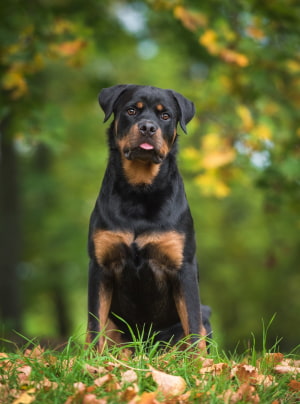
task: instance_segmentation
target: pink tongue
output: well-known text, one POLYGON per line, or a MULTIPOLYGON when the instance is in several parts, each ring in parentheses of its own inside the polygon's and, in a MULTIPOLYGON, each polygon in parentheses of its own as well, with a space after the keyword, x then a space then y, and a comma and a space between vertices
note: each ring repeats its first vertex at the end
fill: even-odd
POLYGON ((155 148, 151 145, 147 143, 144 143, 139 146, 139 147, 146 150, 151 150, 155 148))

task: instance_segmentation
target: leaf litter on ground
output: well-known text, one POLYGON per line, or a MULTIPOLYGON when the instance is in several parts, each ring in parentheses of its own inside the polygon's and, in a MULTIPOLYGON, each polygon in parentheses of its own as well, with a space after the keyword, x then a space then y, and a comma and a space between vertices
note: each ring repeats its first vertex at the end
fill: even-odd
POLYGON ((166 354, 153 356, 150 360, 146 355, 142 357, 131 355, 123 356, 120 350, 118 358, 107 351, 104 355, 93 354, 79 349, 77 353, 46 351, 38 345, 31 349, 12 353, 0 352, 0 403, 25 404, 35 403, 100 404, 115 402, 138 404, 209 402, 232 404, 239 403, 268 403, 279 404, 287 402, 300 402, 300 361, 278 353, 267 353, 259 358, 254 365, 247 356, 238 362, 231 360, 220 361, 220 357, 212 354, 203 357, 194 355, 189 351, 182 353, 175 350, 166 354))

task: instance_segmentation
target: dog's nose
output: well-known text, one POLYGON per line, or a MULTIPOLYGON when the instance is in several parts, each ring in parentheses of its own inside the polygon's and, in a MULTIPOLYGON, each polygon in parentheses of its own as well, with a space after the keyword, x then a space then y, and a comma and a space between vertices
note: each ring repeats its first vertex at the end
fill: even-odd
POLYGON ((138 128, 140 133, 145 136, 153 136, 156 132, 158 128, 158 126, 152 121, 143 121, 138 124, 138 128))

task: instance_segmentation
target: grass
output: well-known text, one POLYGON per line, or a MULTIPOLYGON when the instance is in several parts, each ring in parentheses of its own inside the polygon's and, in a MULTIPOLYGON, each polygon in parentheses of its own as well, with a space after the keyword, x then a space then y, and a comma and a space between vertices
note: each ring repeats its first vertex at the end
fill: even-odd
POLYGON ((37 341, 28 340, 22 348, 8 350, 0 354, 0 403, 26 404, 30 403, 57 404, 65 403, 88 404, 123 403, 209 403, 293 403, 300 402, 300 362, 293 353, 284 356, 276 350, 277 345, 268 350, 265 343, 260 355, 255 349, 255 338, 251 348, 242 355, 221 353, 216 343, 211 342, 210 353, 204 356, 195 353, 195 349, 183 349, 180 344, 168 350, 162 349, 156 344, 146 344, 138 337, 130 346, 106 348, 101 355, 95 353, 91 345, 87 350, 72 336, 62 350, 41 349, 37 341), (134 348, 135 353, 131 355, 129 349, 134 348))

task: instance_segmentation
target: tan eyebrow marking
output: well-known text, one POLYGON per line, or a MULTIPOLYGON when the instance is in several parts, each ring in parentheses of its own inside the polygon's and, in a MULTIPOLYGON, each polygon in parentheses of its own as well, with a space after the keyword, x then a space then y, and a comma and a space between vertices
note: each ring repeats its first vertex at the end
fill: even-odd
POLYGON ((142 109, 144 107, 144 103, 140 101, 136 103, 137 108, 142 109))
POLYGON ((163 105, 162 104, 158 104, 156 107, 157 110, 159 111, 163 111, 165 109, 163 105))

